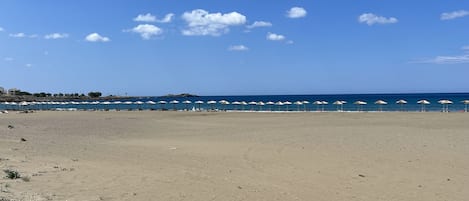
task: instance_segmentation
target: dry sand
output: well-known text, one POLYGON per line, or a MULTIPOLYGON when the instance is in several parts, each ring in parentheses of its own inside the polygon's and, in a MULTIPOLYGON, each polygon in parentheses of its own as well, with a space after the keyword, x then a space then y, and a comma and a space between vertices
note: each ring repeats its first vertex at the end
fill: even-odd
POLYGON ((66 200, 81 201, 94 200, 231 201, 246 200, 365 201, 460 201, 469 199, 469 114, 456 113, 236 113, 136 112, 39 112, 31 114, 0 114, 0 168, 18 171, 27 180, 2 178, 0 180, 0 200, 66 200), (28 141, 21 142, 21 137, 28 141))

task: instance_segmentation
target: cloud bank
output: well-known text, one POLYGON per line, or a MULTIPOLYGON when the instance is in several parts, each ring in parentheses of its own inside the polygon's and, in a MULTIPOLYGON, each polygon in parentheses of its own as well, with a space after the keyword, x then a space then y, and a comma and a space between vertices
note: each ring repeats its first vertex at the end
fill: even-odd
POLYGON ((450 20, 458 18, 464 17, 469 15, 469 11, 463 10, 458 10, 460 11, 456 11, 447 13, 442 13, 440 17, 441 20, 450 20))
POLYGON ((375 24, 390 24, 397 23, 398 21, 398 19, 394 17, 390 17, 388 18, 381 16, 376 15, 372 13, 364 13, 358 17, 358 21, 361 23, 365 23, 370 26, 374 25, 375 24))
POLYGON ((261 27, 271 27, 272 25, 272 23, 264 21, 255 21, 253 24, 246 26, 249 30, 250 29, 261 27))
POLYGON ((156 16, 153 15, 149 13, 145 14, 140 14, 136 17, 133 20, 137 22, 156 22, 156 16))
POLYGON ((146 14, 140 14, 136 17, 133 20, 133 21, 138 22, 155 23, 153 22, 162 23, 167 23, 171 22, 174 16, 174 15, 175 14, 171 13, 166 14, 164 18, 162 19, 157 19, 157 17, 156 16, 151 14, 152 13, 148 13, 146 14))
POLYGON ((68 34, 64 33, 53 33, 51 34, 45 35, 44 38, 47 39, 61 39, 68 38, 69 36, 68 34))
POLYGON ((245 51, 249 50, 249 48, 243 45, 233 45, 235 46, 231 46, 227 49, 230 51, 245 51))
POLYGON ((110 40, 110 38, 99 35, 101 34, 96 33, 92 33, 88 35, 87 35, 85 39, 86 41, 91 42, 109 42, 110 40))
POLYGON ((197 9, 190 12, 186 12, 182 15, 182 19, 187 23, 187 28, 182 31, 182 34, 188 36, 219 36, 228 32, 229 32, 229 27, 234 26, 242 25, 246 23, 246 17, 238 12, 233 12, 224 14, 220 13, 210 13, 201 9, 197 9))
POLYGON ((288 9, 286 16, 289 18, 301 18, 306 17, 307 13, 307 12, 304 8, 300 7, 292 7, 289 11, 288 9))
POLYGON ((141 39, 147 40, 151 39, 151 38, 162 34, 163 32, 164 31, 160 28, 156 26, 149 24, 141 24, 129 30, 125 30, 128 32, 131 32, 139 34, 143 38, 141 39))
POLYGON ((280 41, 285 40, 286 37, 282 35, 278 34, 272 33, 269 32, 266 37, 267 40, 276 41, 280 41))

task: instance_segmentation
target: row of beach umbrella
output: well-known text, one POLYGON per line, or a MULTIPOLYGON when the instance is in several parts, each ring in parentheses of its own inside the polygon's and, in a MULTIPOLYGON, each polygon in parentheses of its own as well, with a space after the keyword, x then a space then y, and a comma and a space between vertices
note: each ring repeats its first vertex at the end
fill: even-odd
MULTIPOLYGON (((297 101, 293 102, 287 101, 280 101, 274 102, 270 101, 266 102, 258 101, 260 102, 252 101, 248 102, 244 101, 235 101, 231 102, 224 100, 217 101, 213 100, 205 102, 200 100, 194 102, 187 100, 181 102, 177 100, 167 101, 163 100, 156 102, 150 100, 145 102, 141 101, 105 101, 101 102, 97 101, 90 102, 86 101, 78 102, 74 101, 66 102, 56 102, 52 101, 42 102, 3 102, 4 107, 10 106, 10 109, 18 109, 25 108, 29 106, 37 106, 41 110, 40 106, 80 105, 88 105, 90 106, 95 105, 97 110, 99 105, 108 106, 107 109, 111 109, 111 105, 137 105, 138 109, 142 109, 144 105, 161 105, 160 109, 166 109, 164 105, 169 104, 173 105, 172 109, 176 110, 178 104, 184 104, 187 111, 192 104, 196 105, 193 109, 202 110, 202 105, 205 104, 209 105, 211 110, 219 109, 227 111, 228 105, 232 105, 234 110, 243 110, 247 109, 254 110, 258 107, 260 111, 265 107, 272 111, 277 106, 279 111, 281 107, 285 107, 288 112, 291 105, 296 105, 296 110, 302 110, 306 111, 306 106, 312 102, 307 101, 297 101), (221 105, 221 108, 215 108, 217 104, 221 105)), ((449 112, 449 105, 454 103, 449 100, 439 100, 438 103, 442 105, 442 112, 449 112)), ((319 100, 311 103, 316 106, 318 111, 324 111, 324 107, 330 103, 326 101, 320 101, 319 100)), ((337 111, 343 111, 343 106, 348 103, 345 101, 339 100, 332 103, 332 104, 337 106, 337 111)), ((357 106, 357 111, 363 111, 363 107, 369 103, 360 100, 352 103, 357 106)), ((382 100, 378 100, 373 103, 378 106, 378 111, 383 111, 383 106, 389 103, 383 100, 382 100)), ((426 111, 426 105, 432 104, 427 100, 420 100, 416 103, 421 105, 421 111, 426 111)), ((405 100, 399 100, 395 103, 400 105, 400 109, 404 111, 404 107, 408 102, 405 100)), ((468 111, 469 100, 463 100, 462 102, 465 106, 465 112, 468 111)), ((100 108, 106 108, 105 106, 100 108)))

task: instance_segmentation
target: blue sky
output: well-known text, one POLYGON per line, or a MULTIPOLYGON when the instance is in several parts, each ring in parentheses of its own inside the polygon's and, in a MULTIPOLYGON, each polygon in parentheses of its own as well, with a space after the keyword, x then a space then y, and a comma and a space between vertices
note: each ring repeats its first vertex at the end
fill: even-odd
POLYGON ((442 1, 366 0, 354 2, 342 0, 286 0, 272 1, 232 0, 220 1, 106 0, 61 1, 57 0, 1 0, 0 8, 0 86, 7 88, 18 88, 32 92, 77 92, 84 93, 97 90, 105 94, 124 95, 160 95, 185 92, 204 95, 308 94, 430 92, 469 92, 469 1, 442 1))

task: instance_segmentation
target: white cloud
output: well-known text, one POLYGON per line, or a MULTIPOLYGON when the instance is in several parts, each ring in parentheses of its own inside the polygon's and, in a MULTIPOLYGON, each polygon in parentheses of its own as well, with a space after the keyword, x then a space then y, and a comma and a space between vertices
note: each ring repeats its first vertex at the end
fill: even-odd
POLYGON ((467 55, 448 56, 438 56, 434 58, 430 59, 426 59, 418 61, 412 62, 413 63, 422 63, 441 64, 458 64, 469 63, 469 54, 465 54, 467 55))
POLYGON ((285 43, 287 44, 294 44, 294 41, 290 40, 285 43))
POLYGON ((411 61, 411 63, 421 63, 440 64, 458 64, 469 63, 469 44, 468 46, 464 46, 460 48, 465 52, 461 55, 449 56, 437 56, 433 58, 427 59, 423 59, 415 61, 411 61))
POLYGON ((167 14, 166 14, 164 18, 160 20, 156 20, 160 23, 167 23, 171 22, 174 16, 174 15, 173 13, 169 13, 167 14))
POLYGON ((360 15, 358 19, 359 22, 368 24, 370 26, 376 24, 390 24, 397 23, 398 21, 398 19, 394 17, 391 17, 387 18, 382 16, 378 16, 372 13, 365 13, 361 15, 360 15))
POLYGON ((25 67, 32 67, 34 65, 27 63, 29 64, 25 64, 25 67))
POLYGON ((156 16, 153 15, 149 13, 145 14, 140 14, 136 17, 133 20, 137 22, 156 22, 156 16))
POLYGON ((251 29, 259 27, 271 27, 272 25, 272 23, 264 21, 256 21, 252 24, 247 26, 248 29, 251 29))
POLYGON ((464 17, 469 15, 469 11, 463 10, 458 10, 460 11, 456 11, 447 13, 442 13, 440 17, 441 20, 450 20, 458 18, 464 17))
POLYGON ((286 16, 289 18, 301 18, 306 16, 307 15, 307 11, 304 8, 300 7, 292 7, 289 11, 288 9, 286 16))
POLYGON ((108 42, 111 40, 107 37, 102 36, 97 33, 92 33, 88 35, 87 35, 85 39, 86 41, 91 42, 108 42))
POLYGON ((229 27, 232 26, 242 25, 246 23, 246 17, 238 12, 233 12, 224 14, 220 13, 209 13, 206 11, 201 9, 197 9, 190 12, 186 12, 182 15, 182 19, 186 21, 187 25, 187 29, 183 30, 182 33, 183 35, 192 36, 204 36, 208 35, 213 36, 218 36, 223 34, 229 32, 229 27))
POLYGON ((277 41, 281 41, 285 39, 286 38, 285 36, 273 33, 271 33, 269 32, 266 37, 268 39, 266 40, 277 41))
POLYGON ((23 38, 28 36, 24 33, 16 33, 14 34, 9 34, 10 37, 19 38, 23 38))
POLYGON ((68 38, 69 35, 65 33, 54 33, 46 35, 43 37, 46 39, 59 39, 68 38))
POLYGON ((157 36, 163 33, 163 30, 156 26, 148 24, 141 24, 129 30, 125 30, 125 31, 140 34, 142 38, 146 40, 150 39, 154 36, 157 36))
POLYGON ((34 34, 28 35, 24 33, 20 32, 20 33, 9 34, 10 37, 17 38, 38 38, 39 36, 40 35, 34 34))
POLYGON ((3 32, 4 30, 4 28, 0 27, 0 32, 3 32))
POLYGON ((6 57, 2 60, 9 62, 13 61, 14 59, 10 57, 6 57))
POLYGON ((245 51, 249 50, 249 48, 243 45, 233 45, 235 46, 231 46, 227 49, 230 51, 245 51))
POLYGON ((157 17, 149 13, 146 14, 141 14, 134 18, 133 20, 137 22, 145 22, 149 23, 154 22, 163 23, 167 23, 171 22, 175 14, 171 13, 166 14, 164 18, 162 19, 157 19, 157 17))

